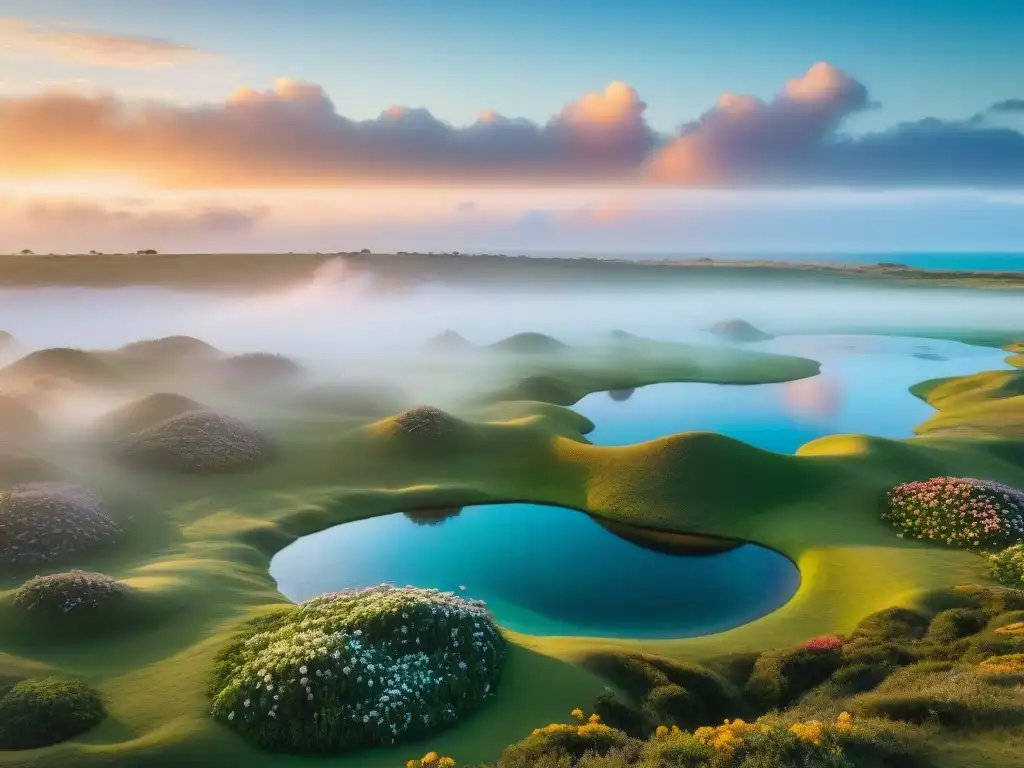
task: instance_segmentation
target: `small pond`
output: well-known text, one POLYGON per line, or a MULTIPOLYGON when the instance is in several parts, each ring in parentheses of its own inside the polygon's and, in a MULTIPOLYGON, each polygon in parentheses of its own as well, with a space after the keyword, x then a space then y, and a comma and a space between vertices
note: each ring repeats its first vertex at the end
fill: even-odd
POLYGON ((748 544, 711 554, 671 554, 654 546, 640 546, 612 533, 584 513, 564 508, 529 504, 503 504, 468 507, 452 517, 417 522, 400 513, 349 523, 300 539, 274 556, 270 571, 284 595, 297 602, 325 592, 388 583, 435 588, 486 601, 502 626, 529 634, 637 637, 678 637, 708 634, 744 624, 783 605, 796 592, 800 575, 792 562, 772 550, 748 544))
POLYGON ((788 383, 745 386, 688 383, 660 384, 636 389, 597 393, 585 397, 572 408, 595 422, 596 428, 587 438, 598 445, 619 445, 637 443, 684 431, 714 431, 775 452, 792 452, 805 442, 831 434, 857 433, 890 438, 910 437, 915 427, 935 413, 929 405, 910 394, 908 387, 924 380, 1007 368, 1005 351, 949 341, 901 337, 824 335, 780 337, 766 342, 743 345, 747 349, 808 357, 823 363, 821 375, 788 383))

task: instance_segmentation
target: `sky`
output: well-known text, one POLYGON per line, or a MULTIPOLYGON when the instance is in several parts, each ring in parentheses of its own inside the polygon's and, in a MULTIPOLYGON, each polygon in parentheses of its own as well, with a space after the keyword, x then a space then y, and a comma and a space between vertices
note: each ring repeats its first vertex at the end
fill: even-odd
POLYGON ((1024 250, 1024 4, 1016 0, 892 0, 886 3, 728 0, 644 1, 296 0, 5 0, 0 9, 0 251, 173 250, 488 250, 641 251, 1024 250))

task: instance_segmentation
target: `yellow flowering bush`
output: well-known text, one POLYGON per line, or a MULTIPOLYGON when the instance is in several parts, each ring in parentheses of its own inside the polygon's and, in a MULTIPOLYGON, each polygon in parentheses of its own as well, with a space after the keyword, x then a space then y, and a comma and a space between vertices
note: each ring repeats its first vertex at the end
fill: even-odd
POLYGON ((433 751, 428 753, 421 758, 407 761, 406 768, 456 768, 456 762, 451 757, 441 756, 436 752, 433 751))
POLYGON ((578 723, 553 723, 545 727, 536 729, 524 740, 506 749, 504 759, 511 761, 519 758, 525 764, 551 754, 569 754, 576 760, 586 753, 606 754, 610 749, 624 747, 629 740, 627 734, 602 722, 596 713, 586 717, 582 710, 576 709, 571 714, 578 723))
POLYGON ((978 668, 982 674, 1024 674, 1024 653, 1018 653, 991 657, 981 662, 978 668))

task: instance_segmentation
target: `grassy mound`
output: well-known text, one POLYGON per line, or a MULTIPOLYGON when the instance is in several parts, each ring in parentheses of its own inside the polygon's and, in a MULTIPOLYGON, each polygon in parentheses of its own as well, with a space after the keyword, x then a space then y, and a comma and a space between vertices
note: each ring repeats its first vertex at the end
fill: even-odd
POLYGON ((480 706, 499 684, 505 644, 483 604, 431 590, 383 586, 372 589, 326 595, 251 623, 219 655, 211 686, 214 717, 264 749, 301 753, 337 753, 417 738, 451 725, 480 706))
POLYGON ((454 436, 460 432, 461 421, 437 407, 420 405, 406 410, 396 415, 392 420, 395 429, 399 434, 413 438, 429 440, 454 436))
POLYGON ((159 363, 170 362, 183 362, 209 360, 222 356, 223 352, 215 347, 194 337, 178 335, 132 342, 121 347, 115 352, 130 357, 159 363))
POLYGON ((101 417, 97 425, 97 431, 105 437, 121 439, 186 413, 206 411, 206 406, 185 396, 172 393, 155 393, 121 407, 101 417))
POLYGON ((118 450, 119 457, 131 465, 160 470, 198 474, 238 471, 255 467, 265 463, 271 458, 273 451, 271 440, 258 428, 243 420, 210 411, 185 413, 133 434, 122 443, 118 450))
POLYGON ((514 335, 490 345, 490 348, 496 351, 515 354, 551 354, 569 349, 568 345, 546 334, 531 332, 527 332, 514 335))
POLYGON ((613 389, 607 392, 611 400, 620 402, 628 400, 635 394, 636 388, 623 388, 619 389, 613 389))
POLYGON ((752 342, 773 339, 772 335, 762 331, 743 319, 728 319, 714 323, 710 330, 714 334, 735 342, 752 342))
POLYGON ((549 403, 559 405, 569 405, 576 400, 570 387, 562 380, 555 376, 545 375, 527 377, 503 391, 500 396, 500 400, 523 400, 549 403))
POLYGON ((40 417, 34 410, 17 399, 0 393, 0 444, 20 443, 36 438, 42 430, 42 425, 40 417))
POLYGON ((123 378, 120 372, 106 361, 100 354, 79 349, 65 348, 51 348, 32 352, 0 370, 0 378, 9 381, 31 381, 38 378, 49 378, 68 381, 78 385, 99 387, 115 385, 121 383, 123 378))
POLYGON ((9 688, 0 699, 0 749, 11 750, 34 749, 58 743, 82 734, 100 723, 106 715, 102 702, 96 692, 80 681, 47 677, 21 681, 9 688))
POLYGON ((301 365, 287 356, 271 353, 256 352, 236 355, 225 359, 219 362, 216 369, 219 380, 224 384, 230 386, 259 387, 275 387, 291 383, 301 377, 303 370, 301 365))
POLYGON ((899 530, 898 536, 931 540, 968 549, 997 548, 1024 540, 1024 492, 999 483, 971 478, 936 477, 928 480, 897 485, 888 493, 888 506, 881 516, 899 530))
POLYGON ((462 511, 462 507, 439 507, 437 508, 425 508, 407 511, 403 513, 411 522, 420 525, 426 525, 430 526, 440 524, 451 518, 459 516, 462 511))
POLYGON ((124 602, 130 593, 129 587, 122 582, 103 574, 78 570, 72 570, 67 572, 38 576, 26 582, 14 593, 13 606, 23 613, 35 616, 56 617, 106 612, 124 602))
POLYGON ((351 416, 381 417, 398 412, 407 405, 405 394, 398 386, 385 382, 364 381, 366 382, 343 382, 318 385, 298 394, 296 400, 299 406, 326 413, 351 416))
POLYGON ((121 535, 121 528, 104 513, 101 500, 90 491, 80 486, 54 482, 41 482, 18 486, 0 495, 0 566, 16 567, 45 563, 73 554, 97 548, 112 542, 121 535))
POLYGON ((453 330, 447 330, 442 333, 429 339, 424 346, 425 351, 437 353, 455 353, 465 351, 474 347, 474 345, 459 333, 453 330))

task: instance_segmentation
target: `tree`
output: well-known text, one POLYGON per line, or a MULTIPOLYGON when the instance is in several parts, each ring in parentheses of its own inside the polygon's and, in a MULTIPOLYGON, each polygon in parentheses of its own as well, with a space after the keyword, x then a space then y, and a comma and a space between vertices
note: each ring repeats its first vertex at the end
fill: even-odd
POLYGON ((32 250, 28 249, 22 249, 24 250, 20 251, 20 255, 34 255, 32 250))

